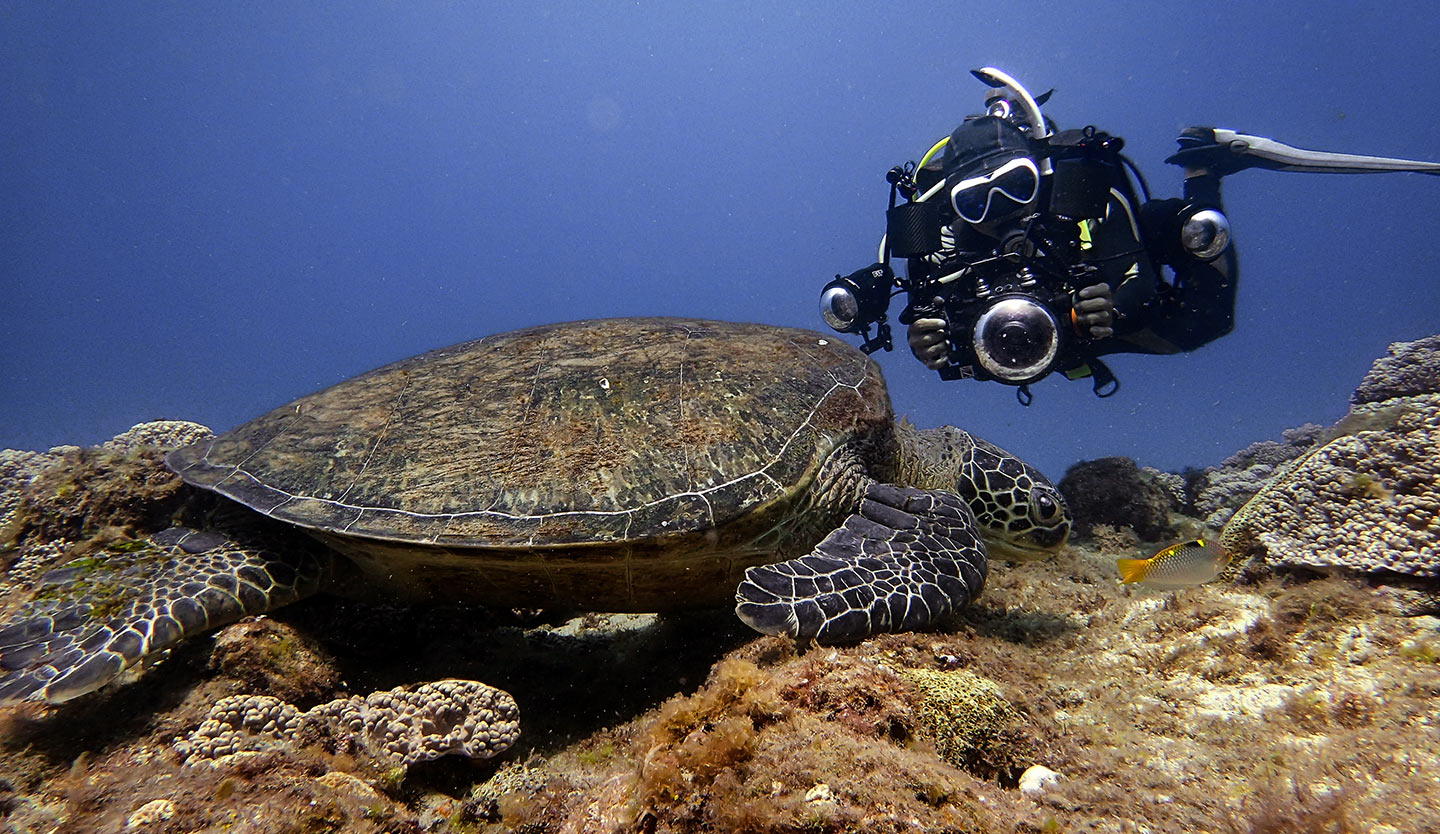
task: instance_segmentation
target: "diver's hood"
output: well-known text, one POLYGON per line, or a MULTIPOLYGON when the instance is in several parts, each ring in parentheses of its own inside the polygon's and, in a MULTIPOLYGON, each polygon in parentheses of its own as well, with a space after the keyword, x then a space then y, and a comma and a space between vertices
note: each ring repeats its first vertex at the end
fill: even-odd
POLYGON ((952 183, 986 173, 1013 159, 1024 157, 1035 158, 1036 154, 1027 135, 1006 119, 988 115, 967 119, 954 130, 945 148, 943 159, 943 170, 948 181, 952 183))

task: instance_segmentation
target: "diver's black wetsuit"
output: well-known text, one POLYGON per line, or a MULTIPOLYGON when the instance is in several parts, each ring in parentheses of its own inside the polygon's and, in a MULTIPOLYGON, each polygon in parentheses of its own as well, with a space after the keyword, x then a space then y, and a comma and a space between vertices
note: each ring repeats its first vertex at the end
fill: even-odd
MULTIPOLYGON (((1188 172, 1182 198, 1143 201, 1131 180, 1117 162, 1111 169, 1104 218, 1092 221, 1075 221, 1043 212, 1030 223, 1034 235, 1041 238, 1060 238, 1059 227, 1070 229, 1079 222, 1084 230, 1080 260, 1098 269, 1093 282, 1108 284, 1113 297, 1114 335, 1087 342, 1086 355, 1092 357, 1120 353, 1171 354, 1193 350, 1232 331, 1237 281, 1237 261, 1232 244, 1211 261, 1200 259, 1181 246, 1180 227, 1185 216, 1204 208, 1223 212, 1218 177, 1201 169, 1188 172), (1161 269, 1167 266, 1175 273, 1168 281, 1161 269)), ((949 268, 954 258, 984 257, 996 242, 957 221, 950 226, 955 249, 940 256, 907 258, 907 274, 922 284, 949 268)), ((916 175, 921 188, 927 188, 945 177, 938 161, 916 175)), ((931 302, 932 315, 941 314, 948 302, 939 296, 931 302)), ((1073 141, 1082 131, 1068 131, 1056 137, 1059 144, 1073 141)))
POLYGON ((1186 252, 1180 244, 1179 225, 1184 211, 1203 207, 1222 211, 1218 176, 1199 172, 1185 180, 1184 197, 1147 201, 1135 212, 1134 194, 1128 189, 1112 188, 1106 218, 1091 227, 1092 250, 1086 259, 1099 265, 1102 277, 1112 287, 1115 309, 1115 336, 1096 341, 1090 348, 1095 355, 1122 353, 1170 354, 1193 350, 1228 333, 1233 329, 1238 266, 1233 243, 1212 261, 1201 260, 1186 252), (1169 266, 1175 273, 1172 282, 1158 274, 1159 265, 1169 266), (1136 258, 1116 257, 1125 252, 1137 252, 1136 258))

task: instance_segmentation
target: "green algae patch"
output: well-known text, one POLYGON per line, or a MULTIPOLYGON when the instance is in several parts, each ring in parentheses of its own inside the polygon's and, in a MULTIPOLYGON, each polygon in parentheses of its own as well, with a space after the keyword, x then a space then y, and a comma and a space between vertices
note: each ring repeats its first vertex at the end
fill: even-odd
POLYGON ((981 778, 999 778, 1002 783, 1016 784, 1021 771, 1033 762, 1023 756, 1032 752, 1025 736, 1023 715, 1010 703, 998 683, 965 670, 907 669, 899 674, 921 694, 914 712, 922 735, 930 740, 942 759, 981 778))
POLYGON ((81 600, 91 608, 90 619, 102 623, 125 612, 143 595, 135 579, 150 572, 150 568, 168 558, 168 553, 150 542, 141 540, 124 540, 116 544, 106 545, 104 553, 76 557, 67 561, 43 578, 31 597, 32 604, 63 605, 81 600))

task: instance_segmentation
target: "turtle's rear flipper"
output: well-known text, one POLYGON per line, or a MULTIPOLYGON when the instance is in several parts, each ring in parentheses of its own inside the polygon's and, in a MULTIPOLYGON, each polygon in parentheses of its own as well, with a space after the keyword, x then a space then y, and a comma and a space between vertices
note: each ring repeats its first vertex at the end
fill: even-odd
POLYGON ((779 563, 749 568, 737 591, 737 615, 752 628, 765 633, 787 633, 798 638, 829 642, 856 640, 875 633, 919 629, 966 605, 982 591, 988 560, 971 513, 958 496, 948 492, 913 489, 873 483, 867 487, 861 509, 819 543, 809 555, 779 563))
POLYGON ((0 628, 0 704, 25 700, 66 701, 110 683, 135 662, 165 650, 185 637, 284 605, 316 590, 329 562, 323 551, 308 543, 274 549, 243 546, 219 534, 172 527, 156 535, 70 562, 43 577, 31 603, 0 628))

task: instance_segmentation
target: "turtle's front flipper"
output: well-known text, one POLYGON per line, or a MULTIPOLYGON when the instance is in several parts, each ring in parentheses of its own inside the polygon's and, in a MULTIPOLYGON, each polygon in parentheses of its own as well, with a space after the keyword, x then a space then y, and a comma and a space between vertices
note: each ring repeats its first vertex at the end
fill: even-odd
POLYGON ((987 569, 987 556, 972 515, 961 498, 953 494, 872 483, 867 486, 861 508, 815 547, 811 554, 784 562, 749 568, 737 591, 737 615, 752 628, 765 633, 784 633, 821 642, 838 642, 860 639, 873 633, 919 629, 970 602, 982 589, 987 569))
POLYGON ((153 536, 67 563, 43 577, 31 603, 0 628, 0 704, 24 700, 66 701, 110 683, 135 662, 164 650, 185 637, 272 609, 316 591, 329 563, 325 552, 305 542, 274 549, 244 546, 216 533, 173 527, 153 536))

